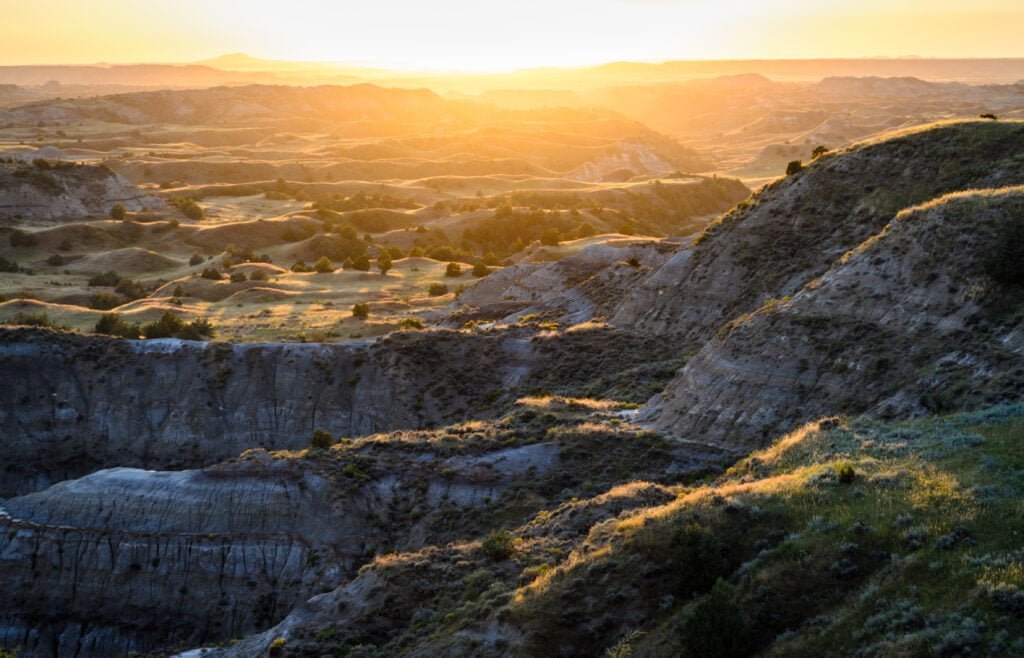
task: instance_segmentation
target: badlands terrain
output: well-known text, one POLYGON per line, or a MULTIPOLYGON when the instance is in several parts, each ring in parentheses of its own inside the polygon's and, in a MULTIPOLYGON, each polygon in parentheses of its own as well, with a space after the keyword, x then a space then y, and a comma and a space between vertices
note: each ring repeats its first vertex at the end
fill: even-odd
POLYGON ((0 522, 0 644, 24 657, 231 656, 1010 656, 1024 653, 1024 574, 1019 535, 1024 459, 1024 87, 1001 79, 980 84, 888 77, 771 80, 758 74, 629 86, 627 77, 535 95, 483 88, 437 91, 361 83, 304 87, 267 84, 48 96, 0 109, 0 522))

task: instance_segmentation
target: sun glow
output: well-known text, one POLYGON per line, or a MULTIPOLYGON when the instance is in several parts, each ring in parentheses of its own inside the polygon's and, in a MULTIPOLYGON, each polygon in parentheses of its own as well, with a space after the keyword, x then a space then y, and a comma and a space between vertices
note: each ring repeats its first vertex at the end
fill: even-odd
POLYGON ((932 1, 917 0, 895 3, 873 0, 858 2, 787 0, 769 3, 747 0, 521 0, 503 3, 474 0, 440 0, 430 3, 402 1, 254 0, 244 3, 221 0, 91 0, 52 0, 30 3, 19 0, 0 0, 0 64, 193 61, 237 50, 270 59, 324 61, 417 70, 488 71, 547 66, 574 66, 621 60, 705 59, 807 57, 856 57, 890 55, 957 56, 1021 56, 1019 28, 1024 22, 1024 10, 1018 0, 932 1), (967 19, 973 27, 969 32, 960 29, 967 19))

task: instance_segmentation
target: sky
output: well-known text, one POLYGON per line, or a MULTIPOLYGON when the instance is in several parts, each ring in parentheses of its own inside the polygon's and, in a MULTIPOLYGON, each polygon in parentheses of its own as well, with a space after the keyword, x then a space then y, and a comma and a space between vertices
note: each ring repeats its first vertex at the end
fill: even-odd
POLYGON ((417 70, 450 71, 492 71, 543 66, 574 66, 626 60, 723 59, 904 56, 949 57, 1024 57, 1024 0, 360 0, 0 0, 0 65, 198 61, 231 52, 243 52, 260 58, 336 62, 417 70))

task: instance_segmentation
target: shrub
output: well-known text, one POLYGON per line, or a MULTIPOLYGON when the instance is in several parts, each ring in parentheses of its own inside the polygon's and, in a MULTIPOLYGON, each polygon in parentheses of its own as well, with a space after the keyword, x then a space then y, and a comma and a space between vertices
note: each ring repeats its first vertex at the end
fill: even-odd
POLYGON ((269 278, 266 272, 262 269, 258 269, 253 271, 249 274, 249 280, 254 281, 265 281, 269 278))
POLYGON ((789 176, 794 175, 798 173, 803 170, 803 163, 799 160, 795 160, 788 163, 786 170, 786 175, 789 176))
POLYGON ((174 297, 180 297, 185 296, 185 292, 181 284, 177 284, 173 290, 172 295, 174 297))
POLYGON ((184 325, 177 333, 174 337, 187 340, 201 340, 212 337, 215 332, 214 326, 208 319, 200 318, 184 325))
POLYGON ((484 277, 490 274, 491 270, 484 261, 480 260, 475 263, 472 269, 472 276, 479 278, 484 277))
POLYGON ((170 198, 170 203, 181 212, 187 218, 194 221, 200 221, 205 218, 205 214, 202 208, 192 198, 176 196, 170 198))
POLYGON ((138 324, 131 324, 124 320, 121 315, 114 313, 109 313, 101 316, 94 327, 94 332, 109 335, 127 338, 137 338, 141 335, 142 331, 138 324))
POLYGON ((202 270, 201 277, 206 279, 213 280, 221 280, 223 277, 220 271, 215 268, 209 267, 202 270))
POLYGON ((557 246, 564 238, 563 234, 556 228, 548 228, 542 232, 539 239, 542 244, 549 246, 557 246))
POLYGON ((391 254, 387 250, 382 250, 377 257, 377 267, 382 275, 386 275, 387 271, 391 269, 393 263, 391 254))
POLYGON ((117 203, 111 208, 109 212, 109 216, 113 219, 117 220, 121 220, 125 219, 126 215, 126 210, 122 203, 117 203))
POLYGON ((234 283, 243 282, 247 281, 247 277, 245 273, 240 271, 235 271, 230 274, 230 282, 234 283))
POLYGON ((462 275, 462 270, 459 264, 454 262, 449 262, 446 267, 445 274, 446 277, 458 277, 462 275))
POLYGON ((307 273, 311 271, 311 268, 302 260, 298 260, 291 266, 291 271, 298 273, 307 273))
POLYGON ((147 339, 160 338, 177 338, 191 340, 200 340, 206 337, 213 337, 214 329, 211 323, 205 319, 198 319, 190 323, 186 323, 171 311, 165 311, 158 321, 142 326, 141 332, 147 339))
POLYGON ((1011 217, 1004 221, 997 230, 997 241, 991 250, 984 264, 986 274, 999 283, 1005 285, 1015 285, 1024 286, 1024 218, 1018 217, 1011 217))
POLYGON ((352 316, 359 319, 364 319, 368 318, 369 314, 369 307, 367 303, 357 303, 352 306, 352 316))
POLYGON ((124 278, 116 284, 115 291, 130 301, 136 300, 146 297, 148 293, 145 287, 140 283, 132 279, 124 278))
POLYGON ((856 478, 856 471, 852 465, 846 462, 835 465, 835 472, 839 482, 843 484, 851 484, 856 478))
POLYGON ((118 295, 107 292, 101 292, 91 296, 89 302, 89 307, 98 310, 109 310, 118 307, 124 303, 124 299, 118 295))
POLYGON ((334 437, 327 431, 316 427, 313 431, 309 447, 317 449, 325 449, 330 447, 334 442, 334 437))
POLYGON ((12 247, 32 247, 38 245, 38 238, 34 235, 18 229, 13 229, 10 233, 9 238, 9 242, 12 247))
POLYGON ((65 264, 65 259, 59 254, 53 254, 48 257, 46 263, 52 266, 61 266, 65 264))
POLYGON ((511 534, 505 531, 496 531, 490 533, 481 543, 481 551, 490 559, 494 561, 501 561, 506 560, 514 554, 515 550, 515 546, 511 534))
POLYGON ((698 601, 684 619, 680 627, 680 646, 685 648, 685 655, 697 658, 730 658, 749 654, 749 632, 744 618, 732 600, 732 590, 724 581, 719 580, 708 595, 698 601))
POLYGON ((88 281, 88 286, 93 287, 113 287, 118 285, 122 278, 116 271, 111 270, 106 272, 92 276, 88 281))
POLYGON ((429 285, 428 292, 429 296, 433 297, 446 295, 449 291, 448 287, 446 284, 439 282, 434 282, 429 285))
POLYGON ((368 256, 361 254, 352 258, 351 268, 360 271, 369 271, 370 267, 370 262, 368 256))
POLYGON ((812 159, 817 159, 825 155, 829 152, 828 148, 822 145, 819 145, 813 149, 812 154, 812 159))
POLYGON ((194 253, 189 260, 189 265, 194 266, 198 265, 204 262, 204 257, 198 253, 194 253))
POLYGON ((21 272, 22 268, 18 264, 16 261, 0 257, 0 272, 15 273, 21 272))
POLYGON ((330 259, 323 255, 314 265, 315 272, 323 274, 324 273, 330 273, 334 271, 334 269, 330 259))
POLYGON ((422 319, 415 317, 406 317, 399 322, 398 327, 401 330, 420 330, 424 329, 424 325, 422 319))
POLYGON ((46 313, 42 312, 36 313, 23 313, 18 313, 9 320, 8 324, 24 326, 28 326, 43 327, 58 330, 63 330, 68 327, 58 325, 53 321, 49 317, 46 313))
POLYGON ((268 647, 268 656, 274 657, 282 655, 286 642, 286 638, 280 637, 273 640, 268 647))
POLYGON ((986 119, 994 121, 998 119, 999 118, 995 115, 991 113, 984 113, 979 116, 979 118, 986 119))

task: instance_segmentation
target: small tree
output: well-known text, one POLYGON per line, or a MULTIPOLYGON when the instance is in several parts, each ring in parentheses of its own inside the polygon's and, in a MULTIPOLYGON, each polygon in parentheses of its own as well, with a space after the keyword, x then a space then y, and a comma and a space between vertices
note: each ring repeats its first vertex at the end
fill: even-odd
POLYGON ((490 274, 491 270, 484 261, 480 260, 475 263, 472 269, 472 276, 479 278, 484 277, 490 274))
POLYGON ((829 151, 829 149, 822 145, 818 145, 812 152, 812 159, 816 159, 827 154, 829 151))
POLYGON ((803 166, 801 160, 795 160, 788 163, 786 170, 786 175, 791 176, 796 174, 803 170, 803 166))
POLYGON ((177 284, 174 289, 172 293, 172 297, 181 297, 185 296, 184 290, 181 284, 177 284))
POLYGON ((307 273, 311 271, 309 267, 304 261, 300 259, 293 264, 291 268, 291 272, 302 273, 307 273))
POLYGON ((327 431, 316 427, 313 431, 310 443, 310 448, 319 449, 328 449, 334 442, 333 436, 327 431))
POLYGON ((428 293, 430 297, 443 296, 449 292, 448 286, 446 284, 439 282, 431 283, 428 289, 428 293))
POLYGON ((462 275, 462 270, 459 264, 455 262, 449 262, 446 267, 445 274, 446 277, 458 277, 462 275))
POLYGON ((249 281, 264 281, 268 280, 268 275, 263 269, 257 269, 252 271, 249 275, 249 281))
POLYGON ((330 260, 327 256, 322 256, 314 265, 314 270, 318 273, 324 274, 325 273, 330 273, 334 271, 333 265, 330 260))
POLYGON ((193 253, 189 260, 189 265, 194 266, 198 265, 204 262, 204 257, 198 253, 193 253))
POLYGON ((367 303, 355 303, 352 308, 352 316, 358 319, 364 320, 368 318, 369 314, 369 307, 367 303))
POLYGON ((240 271, 231 272, 230 279, 231 283, 246 282, 247 278, 245 273, 240 271))
POLYGON ((202 272, 200 277, 211 280, 221 280, 223 277, 219 270, 212 268, 205 268, 202 272))
POLYGON ((386 275, 387 271, 391 269, 393 263, 391 254, 387 250, 382 250, 377 258, 377 266, 382 275, 386 275))
POLYGON ((121 220, 125 219, 126 215, 126 210, 122 203, 116 203, 111 209, 109 213, 111 218, 117 220, 121 220))
POLYGON ((997 116, 991 113, 985 113, 980 115, 980 118, 994 121, 999 119, 998 118, 997 116))

